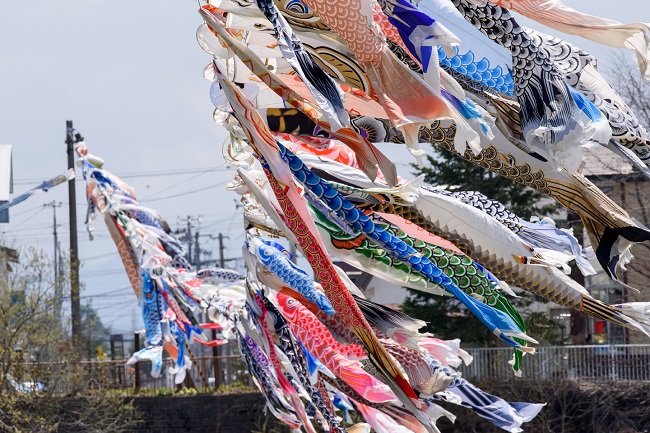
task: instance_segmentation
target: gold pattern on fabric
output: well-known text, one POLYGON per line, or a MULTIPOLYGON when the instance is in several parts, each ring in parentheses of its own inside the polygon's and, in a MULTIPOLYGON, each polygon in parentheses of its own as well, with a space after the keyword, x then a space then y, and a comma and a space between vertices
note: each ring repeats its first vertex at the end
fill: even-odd
POLYGON ((321 110, 287 86, 274 74, 270 72, 262 61, 252 51, 230 35, 224 26, 210 11, 204 8, 199 11, 208 25, 235 53, 241 60, 243 64, 265 84, 288 103, 305 114, 320 127, 330 132, 333 136, 346 144, 357 154, 360 167, 370 178, 375 179, 377 172, 377 165, 390 185, 397 185, 397 173, 395 165, 371 143, 361 136, 353 128, 341 128, 336 131, 332 131, 321 110))
POLYGON ((513 144, 517 144, 513 142, 517 140, 525 143, 525 138, 521 126, 519 114, 519 104, 515 101, 487 93, 485 94, 489 99, 489 101, 496 111, 497 116, 499 121, 495 123, 504 136, 512 138, 513 144))
POLYGON ((331 30, 320 18, 317 14, 310 12, 302 3, 291 0, 274 0, 274 3, 278 9, 291 26, 310 30, 327 32, 331 30))
POLYGON ((635 226, 628 214, 581 174, 564 172, 567 177, 573 181, 572 183, 546 178, 544 173, 540 170, 533 172, 530 165, 526 163, 519 165, 517 160, 510 154, 504 154, 492 146, 482 150, 479 154, 475 155, 469 150, 462 154, 455 152, 453 144, 455 133, 455 125, 445 122, 447 126, 443 126, 442 122, 438 121, 431 124, 431 127, 421 129, 421 138, 438 145, 452 152, 466 160, 550 196, 566 207, 576 212, 581 216, 587 227, 591 227, 589 234, 593 244, 597 245, 605 227, 614 228, 621 228, 635 226))
MULTIPOLYGON (((509 154, 505 154, 499 151, 493 146, 489 146, 476 155, 469 149, 462 155, 454 150, 454 141, 456 130, 456 126, 451 122, 445 122, 437 121, 432 123, 430 127, 421 128, 420 133, 420 139, 439 146, 456 154, 464 159, 477 165, 548 195, 552 195, 552 191, 548 187, 544 174, 541 170, 534 172, 529 164, 526 163, 519 165, 513 156, 509 154)), ((394 142, 402 142, 401 136, 396 136, 394 142)))
POLYGON ((460 233, 453 227, 442 225, 437 221, 429 221, 415 209, 409 206, 386 202, 367 206, 375 212, 389 213, 398 215, 424 229, 453 243, 463 252, 492 272, 497 278, 537 294, 556 303, 573 309, 582 310, 582 294, 571 285, 577 284, 559 272, 541 272, 533 266, 515 264, 491 253, 480 245, 475 244, 473 240, 466 237, 464 233, 460 233))
POLYGON ((340 52, 328 47, 322 46, 315 47, 305 44, 305 49, 313 56, 316 61, 330 76, 351 86, 363 90, 366 94, 370 94, 371 87, 363 69, 359 65, 356 60, 340 52))
POLYGON ((378 65, 381 61, 381 54, 383 42, 370 28, 367 17, 364 13, 362 2, 358 0, 341 0, 337 1, 323 0, 305 0, 306 5, 317 13, 321 18, 341 39, 345 41, 361 64, 371 64, 378 65))

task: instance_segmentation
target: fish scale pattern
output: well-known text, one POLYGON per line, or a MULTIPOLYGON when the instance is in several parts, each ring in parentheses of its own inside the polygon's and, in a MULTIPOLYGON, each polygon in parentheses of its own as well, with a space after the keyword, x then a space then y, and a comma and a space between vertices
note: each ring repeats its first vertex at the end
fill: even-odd
POLYGON ((331 407, 326 401, 330 396, 326 393, 319 393, 317 387, 311 384, 307 368, 307 364, 302 351, 297 345, 290 331, 289 326, 284 318, 273 304, 265 297, 263 297, 264 304, 272 318, 274 329, 279 341, 282 352, 287 355, 292 366, 300 378, 301 385, 305 388, 314 404, 323 415, 329 425, 331 431, 340 433, 344 433, 347 431, 340 423, 331 407))
POLYGON ((509 71, 505 71, 499 66, 492 68, 488 59, 484 58, 480 60, 476 60, 474 54, 471 50, 461 53, 458 47, 453 47, 456 56, 449 57, 442 48, 438 47, 438 55, 441 66, 448 68, 460 75, 481 85, 508 96, 512 96, 514 88, 514 81, 509 71))
POLYGON ((519 113, 521 125, 529 145, 533 144, 550 149, 577 145, 574 136, 583 135, 583 124, 578 121, 578 108, 561 74, 548 56, 513 18, 508 10, 489 3, 480 6, 467 0, 452 0, 453 4, 464 17, 487 37, 509 50, 512 56, 512 74, 514 78, 514 92, 520 105, 519 113), (541 128, 547 132, 544 137, 536 136, 541 128))
MULTIPOLYGON (((285 148, 282 144, 278 143, 281 155, 287 162, 292 172, 297 179, 356 230, 361 231, 379 245, 390 251, 392 255, 405 262, 414 270, 424 275, 433 282, 443 287, 464 303, 486 326, 503 340, 514 347, 521 348, 520 344, 508 337, 504 332, 514 332, 518 327, 507 315, 468 296, 452 283, 450 278, 446 275, 428 259, 408 245, 374 223, 332 187, 307 168, 302 161, 285 148), (500 327, 507 328, 502 331, 500 327)), ((522 333, 521 328, 515 332, 522 333)))
POLYGON ((251 247, 258 258, 265 267, 272 273, 277 276, 286 284, 290 287, 295 290, 311 302, 315 303, 319 308, 328 314, 334 314, 335 312, 330 302, 324 294, 315 288, 314 280, 292 263, 287 257, 274 247, 261 242, 255 242, 251 247))
POLYGON ((280 292, 277 296, 280 311, 287 320, 291 330, 300 342, 322 363, 339 378, 355 385, 355 389, 369 399, 378 402, 392 401, 396 398, 389 388, 361 368, 361 364, 346 357, 339 349, 344 346, 339 345, 326 328, 298 301, 280 292))
POLYGON ((391 203, 376 203, 367 205, 375 212, 392 213, 412 222, 420 227, 453 243, 462 251, 487 269, 500 279, 516 286, 521 287, 548 299, 573 309, 581 310, 582 296, 576 289, 572 280, 557 272, 551 273, 545 278, 533 272, 525 272, 531 267, 507 262, 486 250, 480 245, 476 245, 462 234, 457 232, 454 228, 436 225, 436 221, 432 221, 428 219, 411 206, 398 205, 391 203))
POLYGON ((378 64, 381 60, 380 53, 382 49, 382 41, 374 32, 369 25, 368 20, 362 9, 362 2, 359 0, 342 0, 338 1, 318 0, 304 0, 304 4, 311 10, 318 14, 323 22, 328 25, 331 30, 344 40, 354 54, 359 63, 378 64))

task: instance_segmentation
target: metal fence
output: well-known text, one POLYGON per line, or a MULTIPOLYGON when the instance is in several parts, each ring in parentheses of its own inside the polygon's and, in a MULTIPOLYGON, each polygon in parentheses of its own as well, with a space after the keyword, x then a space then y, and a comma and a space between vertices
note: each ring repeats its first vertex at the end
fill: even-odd
MULTIPOLYGON (((177 387, 171 370, 175 363, 170 357, 163 360, 163 368, 160 377, 154 379, 150 374, 151 362, 141 361, 134 365, 126 366, 126 360, 82 361, 74 364, 62 362, 15 364, 12 376, 17 385, 27 391, 45 388, 63 393, 70 392, 71 383, 82 389, 118 389, 144 393, 170 392, 177 387)), ((650 381, 650 345, 595 345, 591 346, 562 346, 538 347, 536 355, 526 355, 522 362, 523 380, 550 380, 562 378, 595 382, 628 381, 650 381)), ((194 357, 192 367, 188 370, 184 386, 202 391, 214 390, 223 385, 240 384, 246 386, 254 386, 244 363, 238 355, 211 357, 194 357)), ((513 356, 513 349, 504 347, 500 348, 475 348, 466 350, 474 357, 472 364, 458 368, 466 379, 473 380, 512 380, 513 374, 509 363, 513 356)))
MULTIPOLYGON (((102 389, 112 389, 131 390, 135 393, 150 391, 155 393, 177 388, 171 371, 175 360, 166 357, 163 361, 162 372, 158 378, 153 378, 150 373, 151 361, 141 361, 134 365, 126 365, 126 360, 82 361, 76 363, 60 362, 36 363, 23 363, 14 365, 12 377, 16 384, 25 391, 39 390, 44 388, 61 393, 68 393, 73 385, 83 390, 102 389)), ((193 364, 187 373, 184 386, 204 391, 217 389, 221 385, 241 384, 247 386, 254 386, 244 363, 236 354, 230 356, 204 357, 193 357, 193 364)))
MULTIPOLYGON (((199 390, 214 390, 223 385, 232 385, 236 383, 249 386, 253 386, 251 379, 245 364, 237 354, 232 356, 204 357, 194 357, 192 367, 187 370, 186 379, 183 383, 185 387, 195 388, 199 390)), ((168 357, 163 363, 163 369, 160 377, 154 379, 150 373, 151 362, 140 362, 136 365, 125 368, 125 373, 133 383, 125 387, 141 390, 147 390, 172 389, 176 387, 174 376, 171 371, 175 361, 168 357)))
MULTIPOLYGON (((590 346, 556 346, 538 347, 535 354, 524 356, 522 364, 522 379, 541 380, 549 380, 561 378, 599 382, 622 381, 650 381, 650 345, 594 345, 590 346)), ((465 378, 472 380, 511 380, 513 372, 508 362, 513 358, 513 350, 509 348, 475 348, 466 350, 475 358, 470 365, 459 368, 465 378)))

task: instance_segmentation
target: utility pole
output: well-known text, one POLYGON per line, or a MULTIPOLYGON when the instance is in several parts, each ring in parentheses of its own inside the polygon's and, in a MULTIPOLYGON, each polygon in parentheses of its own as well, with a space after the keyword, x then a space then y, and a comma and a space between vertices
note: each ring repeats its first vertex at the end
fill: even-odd
POLYGON ((191 222, 191 218, 189 215, 187 218, 187 227, 186 236, 188 243, 188 259, 191 263, 192 259, 192 243, 191 222))
POLYGON ((225 264, 224 251, 223 239, 229 237, 223 236, 222 232, 218 234, 219 252, 219 263, 221 268, 225 268, 225 264))
POLYGON ((194 245, 195 249, 194 262, 196 267, 199 268, 201 267, 201 258, 200 260, 201 250, 199 240, 200 235, 198 229, 195 233, 194 245))
POLYGON ((45 207, 52 207, 53 211, 53 225, 54 247, 54 254, 53 258, 54 262, 54 281, 55 297, 57 304, 55 311, 57 324, 61 325, 61 310, 62 290, 60 278, 60 269, 61 265, 60 260, 60 245, 58 239, 57 229, 56 208, 62 206, 62 202, 51 201, 53 202, 42 205, 45 207))
MULTIPOLYGON (((179 235, 179 239, 187 246, 187 253, 185 257, 189 265, 199 268, 205 264, 205 260, 201 260, 201 256, 209 252, 201 249, 200 244, 200 237, 205 236, 200 233, 200 225, 202 221, 202 215, 193 216, 189 215, 185 218, 187 223, 186 228, 178 229, 174 232, 179 235)), ((180 224, 182 220, 177 217, 177 224, 180 224)))
POLYGON ((201 249, 200 240, 201 237, 208 237, 213 238, 211 235, 201 234, 198 229, 194 235, 194 245, 195 253, 194 257, 195 267, 200 268, 211 262, 209 259, 212 255, 212 251, 208 250, 201 249), (206 259, 202 259, 201 256, 206 257, 206 259))
MULTIPOLYGON (((75 180, 68 182, 69 198, 70 251, 70 284, 72 327, 72 343, 78 355, 82 345, 81 326, 80 295, 79 272, 76 205, 76 197, 75 180)), ((68 161, 68 168, 75 169, 75 158, 74 145, 79 142, 83 141, 83 137, 73 128, 73 122, 69 119, 66 123, 66 142, 68 161)))
MULTIPOLYGON (((225 249, 223 241, 225 239, 229 239, 229 237, 225 236, 221 233, 219 233, 216 239, 218 240, 219 248, 219 267, 224 268, 227 262, 235 262, 240 259, 243 257, 226 258, 224 253, 225 249)), ((211 240, 215 238, 211 236, 211 240)))

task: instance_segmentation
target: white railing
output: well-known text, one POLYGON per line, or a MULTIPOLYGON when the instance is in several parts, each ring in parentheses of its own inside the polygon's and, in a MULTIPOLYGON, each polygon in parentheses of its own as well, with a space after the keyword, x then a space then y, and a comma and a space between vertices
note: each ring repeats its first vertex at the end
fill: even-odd
MULTIPOLYGON (((650 345, 594 345, 590 346, 539 346, 535 355, 525 355, 522 364, 522 379, 549 380, 561 378, 602 382, 615 381, 650 381, 650 345)), ((504 348, 475 348, 466 350, 474 357, 472 364, 458 368, 468 380, 508 380, 513 378, 512 370, 508 362, 513 358, 513 349, 504 348)))

